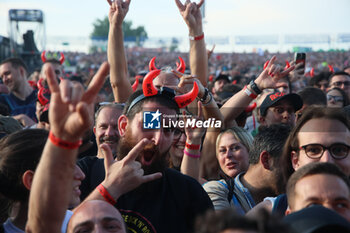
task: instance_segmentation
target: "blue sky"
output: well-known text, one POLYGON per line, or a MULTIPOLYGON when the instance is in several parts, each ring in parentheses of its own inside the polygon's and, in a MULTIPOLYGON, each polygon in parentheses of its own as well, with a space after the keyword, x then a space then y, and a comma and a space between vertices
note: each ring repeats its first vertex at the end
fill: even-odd
MULTIPOLYGON (((222 36, 291 33, 349 33, 350 11, 350 0, 295 0, 291 1, 283 0, 206 0, 206 13, 205 34, 213 36, 222 36)), ((70 0, 51 1, 47 0, 0 0, 0 35, 7 35, 8 9, 14 8, 31 9, 40 9, 44 11, 46 22, 46 32, 48 36, 88 36, 92 30, 92 23, 98 18, 103 18, 108 12, 109 6, 106 0, 86 0, 82 1, 70 0)), ((127 19, 132 20, 134 25, 143 25, 150 36, 181 36, 187 34, 187 29, 181 17, 173 0, 132 0, 127 19)))

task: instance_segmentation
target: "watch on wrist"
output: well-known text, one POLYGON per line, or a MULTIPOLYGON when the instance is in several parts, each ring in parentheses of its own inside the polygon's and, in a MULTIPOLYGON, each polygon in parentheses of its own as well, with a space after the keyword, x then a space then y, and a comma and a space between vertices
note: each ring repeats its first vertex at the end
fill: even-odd
POLYGON ((260 90, 256 83, 255 83, 253 79, 249 84, 251 89, 258 95, 262 93, 262 90, 260 90))
POLYGON ((204 93, 204 94, 202 98, 200 98, 201 103, 202 102, 206 102, 205 101, 207 98, 209 91, 206 87, 204 93))

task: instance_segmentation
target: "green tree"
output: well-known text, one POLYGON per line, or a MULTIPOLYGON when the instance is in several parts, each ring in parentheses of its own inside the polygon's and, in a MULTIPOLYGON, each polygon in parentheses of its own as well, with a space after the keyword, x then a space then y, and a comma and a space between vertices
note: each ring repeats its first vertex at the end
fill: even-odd
POLYGON ((179 41, 174 37, 175 38, 172 38, 170 47, 169 48, 170 52, 173 52, 177 50, 178 48, 179 41))
POLYGON ((105 18, 101 20, 102 19, 97 19, 93 24, 93 32, 91 33, 91 37, 95 37, 106 38, 107 40, 108 36, 109 26, 109 21, 107 15, 105 18))
MULTIPOLYGON (((136 43, 139 45, 143 44, 142 43, 142 39, 147 39, 148 37, 147 33, 144 27, 145 26, 139 26, 135 28, 132 27, 132 21, 124 21, 123 24, 123 29, 124 37, 131 37, 136 39, 136 43)), ((108 38, 109 22, 107 15, 104 19, 97 19, 93 24, 93 32, 91 33, 91 37, 108 38)))

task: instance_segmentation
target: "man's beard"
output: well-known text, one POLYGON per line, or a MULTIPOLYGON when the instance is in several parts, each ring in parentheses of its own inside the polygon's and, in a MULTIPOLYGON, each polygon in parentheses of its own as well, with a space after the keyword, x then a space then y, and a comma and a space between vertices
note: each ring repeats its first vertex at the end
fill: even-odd
MULTIPOLYGON (((152 174, 158 172, 163 172, 168 166, 168 152, 170 148, 165 152, 161 154, 159 150, 159 147, 154 144, 155 143, 151 143, 147 145, 146 145, 140 153, 140 154, 144 154, 144 158, 147 154, 152 155, 153 159, 152 163, 150 165, 146 165, 142 164, 141 160, 141 156, 137 157, 137 159, 136 160, 140 162, 145 175, 152 174)), ((138 142, 138 141, 134 140, 129 131, 126 131, 125 137, 121 137, 119 143, 118 142, 117 159, 119 160, 123 159, 138 142)))

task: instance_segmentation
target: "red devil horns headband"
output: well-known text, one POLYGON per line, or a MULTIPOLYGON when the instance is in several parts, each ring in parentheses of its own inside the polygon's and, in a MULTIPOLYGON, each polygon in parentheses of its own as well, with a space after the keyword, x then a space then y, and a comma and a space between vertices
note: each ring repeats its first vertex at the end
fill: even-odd
POLYGON ((310 71, 310 77, 314 77, 314 70, 316 69, 312 68, 310 71))
POLYGON ((50 91, 47 89, 43 87, 41 87, 38 92, 38 99, 41 104, 42 105, 46 105, 49 101, 49 100, 46 96, 45 98, 45 94, 50 94, 50 91))
POLYGON ((139 84, 139 80, 140 76, 136 76, 135 79, 134 83, 132 85, 132 90, 135 92, 136 91, 139 84))
POLYGON ((286 69, 290 68, 291 65, 290 64, 288 60, 285 60, 286 65, 284 69, 286 69))
POLYGON ((329 72, 334 73, 334 69, 332 65, 328 64, 329 72))
POLYGON ((180 63, 181 64, 177 65, 177 71, 182 72, 180 73, 184 73, 186 68, 186 66, 184 61, 179 55, 178 59, 179 57, 180 63))
MULTIPOLYGON (((46 51, 44 50, 41 55, 41 59, 43 63, 46 63, 47 61, 46 55, 46 51)), ((60 63, 62 65, 65 59, 64 55, 61 51, 60 54, 59 64, 60 63)))
POLYGON ((197 97, 199 89, 198 90, 198 86, 195 82, 191 91, 185 94, 179 96, 175 96, 175 91, 172 89, 165 87, 163 87, 159 90, 154 87, 153 83, 153 79, 158 76, 161 71, 162 70, 153 70, 146 75, 143 81, 142 87, 143 91, 143 94, 134 99, 131 103, 127 111, 128 113, 132 107, 142 100, 148 97, 155 96, 161 96, 172 100, 176 103, 179 108, 183 108, 187 106, 189 104, 197 97))
MULTIPOLYGON (((144 96, 148 97, 149 96, 153 96, 158 94, 158 90, 154 87, 153 83, 153 79, 159 75, 160 71, 161 70, 156 70, 149 72, 145 77, 143 83, 143 92, 144 96)), ((194 82, 194 83, 193 87, 191 91, 185 94, 179 96, 175 96, 174 99, 180 109, 186 106, 190 103, 197 97, 198 93, 198 87, 197 83, 194 82)))
MULTIPOLYGON (((182 73, 184 73, 186 68, 186 66, 184 60, 180 57, 178 57, 180 61, 180 63, 177 63, 177 67, 176 70, 182 73)), ((156 57, 154 57, 150 60, 149 65, 149 70, 151 71, 159 69, 155 66, 155 61, 156 57)))
POLYGON ((157 70, 157 67, 155 65, 155 61, 156 57, 154 57, 150 60, 149 65, 149 71, 157 70))

